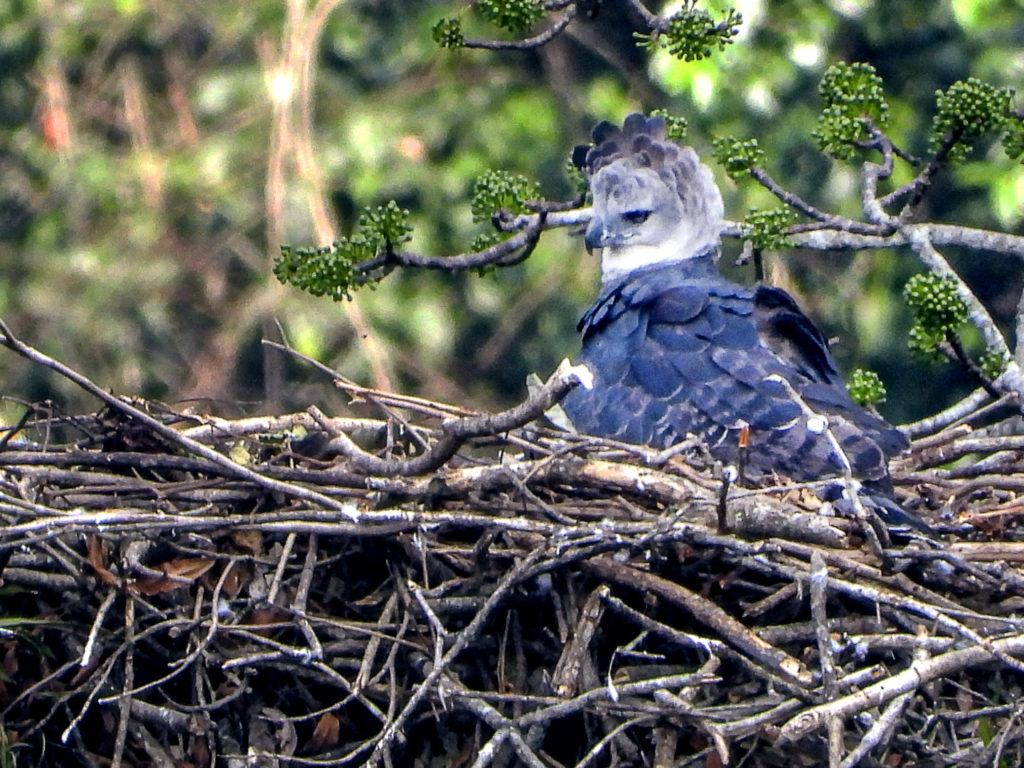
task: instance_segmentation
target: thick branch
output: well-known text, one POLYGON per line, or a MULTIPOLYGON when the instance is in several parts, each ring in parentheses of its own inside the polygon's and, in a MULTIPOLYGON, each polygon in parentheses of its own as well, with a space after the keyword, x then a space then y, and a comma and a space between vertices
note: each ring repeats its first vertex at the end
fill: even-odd
MULTIPOLYGON (((974 250, 995 252, 1024 259, 1024 237, 955 225, 933 224, 914 224, 912 228, 925 234, 933 245, 943 246, 954 245, 974 250)), ((905 230, 888 235, 859 234, 848 230, 822 227, 811 231, 800 231, 799 227, 789 237, 795 246, 819 250, 873 250, 911 245, 911 238, 905 230)))

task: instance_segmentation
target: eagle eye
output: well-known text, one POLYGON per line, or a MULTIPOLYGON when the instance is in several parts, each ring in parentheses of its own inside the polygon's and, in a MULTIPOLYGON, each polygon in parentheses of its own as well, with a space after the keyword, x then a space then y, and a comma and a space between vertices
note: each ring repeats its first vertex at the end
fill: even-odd
POLYGON ((651 212, 647 210, 632 210, 634 211, 629 211, 623 214, 622 217, 628 223, 636 225, 644 223, 649 217, 651 212))

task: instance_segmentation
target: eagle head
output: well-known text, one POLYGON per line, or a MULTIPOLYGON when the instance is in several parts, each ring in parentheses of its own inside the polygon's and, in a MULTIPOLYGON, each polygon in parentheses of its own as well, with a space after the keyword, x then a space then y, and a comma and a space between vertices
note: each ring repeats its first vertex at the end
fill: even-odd
POLYGON ((593 129, 594 147, 577 147, 572 158, 588 178, 593 200, 592 217, 585 236, 587 248, 601 252, 603 280, 607 283, 631 272, 658 263, 683 260, 705 253, 719 244, 724 212, 721 195, 710 171, 691 148, 678 146, 666 138, 664 119, 634 114, 628 117, 621 129, 605 121, 593 129))

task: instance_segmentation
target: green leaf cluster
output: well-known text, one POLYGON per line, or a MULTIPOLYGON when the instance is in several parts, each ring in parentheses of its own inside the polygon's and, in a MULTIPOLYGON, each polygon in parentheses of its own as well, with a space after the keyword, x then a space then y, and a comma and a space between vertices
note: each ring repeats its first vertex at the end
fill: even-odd
POLYGON ((1006 124, 1006 131, 1002 141, 1004 150, 1010 158, 1024 163, 1024 119, 1019 118, 1008 120, 1006 124))
POLYGON ((958 294, 955 279, 930 273, 911 276, 904 289, 904 297, 914 317, 914 324, 909 335, 909 347, 915 353, 927 357, 935 357, 938 345, 950 335, 955 334, 968 318, 967 306, 958 294))
POLYGON ((688 131, 688 122, 684 117, 671 114, 666 109, 655 109, 650 112, 650 116, 660 116, 665 120, 668 138, 673 141, 680 143, 685 142, 688 131))
POLYGON ((724 50, 737 34, 742 23, 742 15, 733 8, 729 9, 725 18, 721 21, 716 23, 708 11, 697 7, 697 0, 684 0, 682 9, 670 18, 665 29, 651 35, 636 34, 637 38, 647 50, 652 51, 662 48, 678 59, 689 62, 702 60, 711 56, 714 49, 724 50))
MULTIPOLYGON (((503 241, 507 237, 506 233, 492 230, 478 234, 471 243, 470 248, 471 252, 479 252, 487 249, 503 241)), ((482 270, 479 274, 485 274, 482 270)), ((493 266, 490 271, 493 271, 493 266)))
POLYGON ((294 247, 283 244, 280 255, 273 264, 273 272, 279 281, 299 288, 315 296, 328 295, 336 301, 350 297, 356 280, 355 265, 394 248, 410 239, 412 229, 408 223, 409 212, 400 208, 395 201, 389 201, 386 205, 365 209, 360 217, 358 231, 348 238, 342 238, 328 247, 294 247))
POLYGON ((1011 94, 1010 90, 997 88, 975 77, 952 84, 946 91, 937 91, 936 96, 937 112, 933 121, 930 137, 930 146, 934 151, 948 141, 953 141, 948 153, 951 160, 961 160, 965 158, 975 142, 984 136, 998 131, 1008 122, 1011 94))
POLYGON ((713 145, 713 150, 715 158, 724 168, 726 172, 731 178, 736 179, 746 174, 754 165, 763 165, 765 158, 765 154, 756 139, 743 140, 730 136, 714 140, 713 145))
POLYGON ((889 106, 885 99, 882 81, 872 65, 860 62, 849 63, 841 62, 828 67, 821 80, 818 91, 826 104, 812 135, 821 151, 836 158, 848 160, 854 156, 858 143, 868 141, 871 137, 870 123, 880 127, 887 123, 889 106))
POLYGON ((569 157, 565 163, 565 173, 571 187, 577 196, 584 199, 589 193, 589 182, 584 174, 569 157))
POLYGON ((542 200, 539 184, 528 179, 523 175, 497 170, 488 170, 478 178, 474 185, 471 203, 471 210, 474 222, 488 221, 494 213, 503 209, 515 214, 527 212, 525 202, 542 200))
POLYGON ((759 250, 778 250, 789 246, 789 242, 786 230, 795 220, 796 216, 794 211, 789 208, 779 208, 768 210, 761 210, 754 208, 748 214, 741 225, 743 237, 759 250))
POLYGON ((852 399, 861 406, 876 405, 886 401, 887 394, 886 389, 878 374, 868 369, 856 368, 851 374, 847 383, 847 388, 852 399))
POLYGON ((495 25, 517 36, 527 34, 535 23, 545 16, 543 3, 538 0, 478 0, 475 7, 485 18, 495 25))
POLYGON ((409 211, 399 207, 395 201, 391 200, 387 204, 373 208, 366 207, 360 217, 359 224, 360 233, 371 239, 371 241, 379 244, 378 250, 395 247, 410 240, 412 228, 408 223, 409 211))
POLYGON ((450 17, 446 17, 437 21, 432 28, 432 38, 440 47, 445 48, 454 49, 461 48, 464 44, 464 36, 462 30, 461 22, 458 18, 450 17))
POLYGON ((990 380, 995 380, 1001 375, 1010 361, 1009 357, 999 350, 989 348, 981 358, 979 362, 979 366, 984 376, 990 380))

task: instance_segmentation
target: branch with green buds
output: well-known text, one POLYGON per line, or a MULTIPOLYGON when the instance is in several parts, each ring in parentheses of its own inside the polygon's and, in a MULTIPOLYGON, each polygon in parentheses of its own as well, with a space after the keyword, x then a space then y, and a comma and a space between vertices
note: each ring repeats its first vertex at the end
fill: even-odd
POLYGON ((915 275, 909 280, 904 289, 904 296, 913 314, 915 322, 910 332, 908 344, 913 353, 932 359, 944 357, 960 365, 988 391, 991 396, 998 398, 1000 394, 992 382, 1000 375, 1008 361, 1002 353, 990 349, 983 358, 984 364, 980 365, 972 359, 965 349, 960 333, 968 318, 968 307, 958 293, 956 280, 931 273, 915 275))

